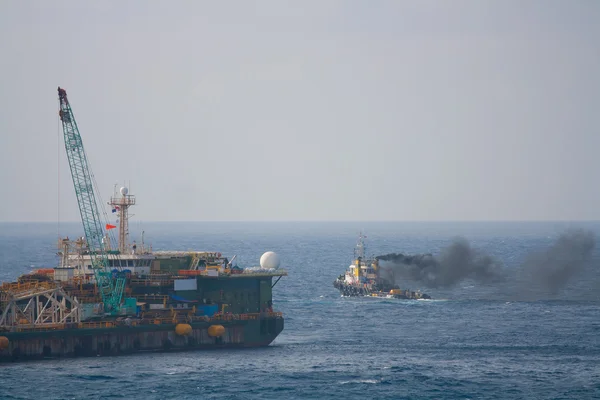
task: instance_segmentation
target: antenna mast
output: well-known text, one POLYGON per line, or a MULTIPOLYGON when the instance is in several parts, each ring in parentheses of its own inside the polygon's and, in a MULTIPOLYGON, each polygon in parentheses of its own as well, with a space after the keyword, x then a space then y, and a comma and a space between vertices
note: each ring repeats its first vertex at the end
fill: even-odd
POLYGON ((129 247, 128 208, 133 205, 135 205, 136 200, 134 195, 130 195, 128 188, 124 186, 120 188, 119 192, 120 196, 115 193, 111 198, 109 204, 118 212, 119 224, 119 239, 118 248, 121 254, 125 253, 129 247))

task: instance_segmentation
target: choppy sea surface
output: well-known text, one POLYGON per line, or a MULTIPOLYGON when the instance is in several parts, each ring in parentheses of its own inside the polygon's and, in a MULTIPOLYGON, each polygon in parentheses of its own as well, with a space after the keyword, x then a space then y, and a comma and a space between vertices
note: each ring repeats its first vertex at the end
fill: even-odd
MULTIPOLYGON (((290 274, 274 287, 274 307, 285 314, 285 329, 269 348, 242 350, 221 350, 32 362, 0 365, 0 399, 98 399, 113 398, 136 399, 296 399, 600 399, 600 252, 596 247, 589 264, 563 284, 559 293, 527 296, 528 286, 515 280, 511 287, 465 281, 448 288, 425 288, 417 282, 406 282, 407 289, 421 289, 435 299, 430 301, 342 298, 331 283, 349 266, 359 230, 365 230, 369 254, 439 252, 457 236, 465 237, 473 247, 500 260, 507 269, 517 269, 529 253, 549 247, 564 230, 580 227, 600 234, 600 223, 285 223, 210 223, 137 223, 132 226, 132 238, 140 242, 140 230, 146 231, 144 240, 158 250, 212 250, 238 257, 240 266, 256 266, 263 251, 277 251, 290 274)), ((57 263, 56 242, 58 233, 72 237, 82 233, 78 224, 0 224, 0 281, 11 280, 33 268, 52 267, 57 263)))

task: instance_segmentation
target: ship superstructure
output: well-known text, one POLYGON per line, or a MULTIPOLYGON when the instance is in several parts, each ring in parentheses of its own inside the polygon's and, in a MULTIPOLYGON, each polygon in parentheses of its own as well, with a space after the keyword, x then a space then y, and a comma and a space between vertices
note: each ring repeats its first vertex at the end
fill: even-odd
POLYGON ((334 287, 338 289, 343 296, 359 296, 380 297, 410 299, 429 299, 429 296, 418 291, 413 291, 402 289, 394 282, 387 277, 377 257, 366 257, 366 250, 365 237, 361 232, 357 243, 354 250, 354 259, 344 274, 340 275, 334 282, 334 287))

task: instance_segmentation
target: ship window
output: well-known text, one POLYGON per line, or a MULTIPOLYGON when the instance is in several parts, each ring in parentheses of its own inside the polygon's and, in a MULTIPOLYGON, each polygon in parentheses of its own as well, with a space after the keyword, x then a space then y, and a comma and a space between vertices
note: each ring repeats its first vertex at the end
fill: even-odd
POLYGON ((128 266, 133 266, 134 264, 133 260, 128 260, 128 266))

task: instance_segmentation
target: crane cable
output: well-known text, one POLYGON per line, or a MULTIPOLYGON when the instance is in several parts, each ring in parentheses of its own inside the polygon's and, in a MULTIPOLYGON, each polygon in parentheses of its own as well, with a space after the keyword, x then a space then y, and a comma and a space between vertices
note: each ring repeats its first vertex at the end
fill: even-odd
MULTIPOLYGON (((61 237, 60 234, 60 162, 61 150, 60 145, 61 139, 60 141, 61 133, 61 125, 60 114, 57 120, 57 234, 59 241, 61 237)), ((60 99, 58 99, 58 108, 60 111, 60 99)))

